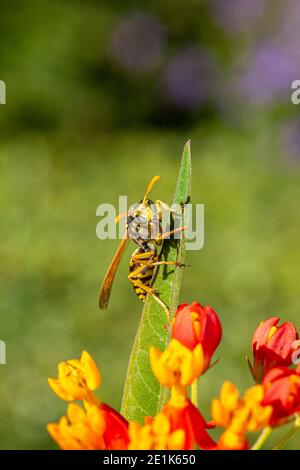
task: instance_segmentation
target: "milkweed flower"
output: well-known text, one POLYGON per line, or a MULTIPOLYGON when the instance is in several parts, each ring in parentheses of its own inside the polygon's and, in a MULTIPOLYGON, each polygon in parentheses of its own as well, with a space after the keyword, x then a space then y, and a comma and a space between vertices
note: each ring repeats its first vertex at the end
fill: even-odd
MULTIPOLYGON (((172 434, 179 430, 184 431, 184 441, 180 443, 183 449, 189 450, 194 449, 196 445, 200 448, 205 449, 211 449, 216 447, 216 444, 207 431, 208 425, 198 409, 195 407, 187 396, 187 386, 192 385, 202 372, 204 365, 204 358, 202 345, 198 344, 191 350, 176 339, 172 339, 166 350, 162 352, 152 346, 150 349, 150 360, 153 373, 161 384, 171 388, 171 396, 169 400, 160 412, 168 419, 169 427, 169 434, 172 434)), ((143 432, 149 434, 149 427, 143 432)), ((144 425, 149 426, 149 421, 144 425)), ((180 433, 180 440, 182 437, 182 433, 180 433)), ((153 426, 157 424, 153 422, 153 426)))
POLYGON ((61 417, 58 423, 52 423, 48 424, 47 429, 50 435, 62 450, 100 450, 106 448, 104 443, 103 434, 106 426, 104 417, 99 407, 95 406, 91 407, 87 410, 83 409, 80 405, 72 403, 68 405, 67 416, 61 417))
POLYGON ((128 425, 125 419, 114 410, 107 405, 103 404, 101 406, 93 405, 90 406, 86 404, 84 408, 77 404, 73 403, 68 405, 67 416, 63 416, 58 423, 49 423, 47 429, 50 435, 62 450, 96 450, 111 449, 116 450, 127 449, 129 439, 128 436, 128 425))
POLYGON ((225 430, 220 437, 217 446, 217 450, 249 450, 249 442, 245 433, 243 429, 240 430, 239 427, 233 426, 225 430))
POLYGON ((134 423, 129 423, 129 436, 130 438, 129 449, 138 450, 142 449, 151 450, 192 450, 197 446, 202 449, 212 449, 216 448, 216 444, 207 431, 208 425, 199 411, 191 402, 187 397, 185 387, 172 387, 171 397, 158 415, 154 418, 146 417, 144 426, 134 423))
POLYGON ((247 390, 242 398, 236 386, 227 380, 221 387, 220 398, 216 398, 212 400, 211 409, 211 413, 215 424, 226 429, 218 441, 218 449, 244 450, 250 448, 246 434, 248 432, 256 432, 264 428, 269 423, 272 412, 272 407, 263 405, 264 393, 264 389, 262 385, 256 385, 247 390))
POLYGON ((271 406, 273 411, 270 422, 270 426, 275 426, 284 422, 288 417, 300 412, 300 366, 295 370, 283 366, 281 367, 274 368, 267 373, 264 378, 262 384, 264 388, 264 398, 262 402, 263 406, 271 406))
POLYGON ((146 418, 144 426, 134 422, 129 424, 129 437, 130 439, 129 450, 184 450, 185 438, 185 433, 184 429, 178 429, 172 432, 170 420, 163 413, 159 413, 155 418, 146 418))
POLYGON ((220 392, 220 398, 213 398, 211 405, 211 411, 212 417, 217 426, 220 426, 225 428, 229 426, 233 417, 234 412, 242 405, 242 400, 240 399, 239 392, 237 388, 232 382, 227 381, 223 383, 220 392))
POLYGON ((185 432, 184 450, 190 450, 194 449, 196 445, 201 449, 207 450, 216 449, 216 444, 215 442, 208 433, 207 429, 214 427, 214 426, 207 423, 197 407, 193 405, 189 398, 187 396, 185 387, 173 387, 171 391, 171 397, 162 410, 162 413, 168 418, 171 425, 171 429, 173 432, 182 428, 185 432))
POLYGON ((47 429, 50 435, 62 449, 70 450, 81 449, 91 449, 95 450, 104 449, 127 449, 129 441, 128 432, 128 422, 115 410, 108 405, 100 401, 93 392, 101 383, 101 374, 95 362, 85 350, 81 356, 80 360, 74 359, 61 362, 58 367, 58 379, 48 379, 49 385, 57 396, 65 401, 83 400, 84 407, 74 403, 70 403, 67 410, 67 415, 62 417, 58 423, 52 423, 48 424, 47 429))
POLYGON ((101 384, 101 374, 95 362, 87 351, 83 351, 80 360, 74 359, 61 362, 58 366, 58 378, 56 379, 49 378, 48 381, 49 385, 56 395, 63 400, 67 401, 71 401, 85 399, 88 397, 90 391, 96 390, 101 384))
POLYGON ((179 306, 175 315, 172 328, 172 337, 191 350, 192 350, 201 344, 203 350, 204 360, 203 370, 202 373, 209 368, 211 359, 221 340, 222 334, 222 329, 220 321, 215 311, 209 306, 203 306, 200 304, 195 302, 190 305, 184 304, 179 306))
POLYGON ((260 323, 253 336, 252 343, 253 356, 254 358, 253 367, 248 360, 253 377, 256 382, 260 383, 267 372, 274 367, 283 366, 290 366, 292 362, 292 355, 296 348, 296 341, 299 337, 296 327, 290 322, 286 322, 279 326, 278 325, 280 320, 279 317, 272 317, 260 323))
POLYGON ((192 351, 177 340, 173 339, 163 353, 155 347, 150 347, 150 361, 153 372, 159 382, 164 386, 171 387, 179 385, 182 386, 187 386, 192 384, 197 377, 202 373, 204 365, 204 358, 202 345, 198 344, 192 351))

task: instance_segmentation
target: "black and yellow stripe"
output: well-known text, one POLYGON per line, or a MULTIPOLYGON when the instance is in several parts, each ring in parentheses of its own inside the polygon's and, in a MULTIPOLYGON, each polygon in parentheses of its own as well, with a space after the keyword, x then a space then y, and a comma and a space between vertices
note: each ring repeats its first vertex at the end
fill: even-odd
POLYGON ((128 279, 132 283, 134 291, 140 300, 144 303, 153 278, 155 266, 153 266, 153 263, 157 262, 158 258, 157 253, 148 247, 144 248, 140 247, 133 254, 130 261, 130 266, 128 279))

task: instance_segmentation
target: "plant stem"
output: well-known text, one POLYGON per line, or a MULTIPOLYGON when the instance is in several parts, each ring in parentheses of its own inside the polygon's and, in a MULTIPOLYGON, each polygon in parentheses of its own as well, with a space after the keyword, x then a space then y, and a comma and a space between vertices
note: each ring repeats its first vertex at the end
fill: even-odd
POLYGON ((298 419, 297 421, 297 418, 294 424, 294 425, 282 439, 274 446, 273 450, 279 450, 285 447, 286 445, 293 436, 299 431, 300 427, 300 420, 298 419))
POLYGON ((194 406, 198 408, 198 402, 199 398, 198 393, 198 379, 197 379, 192 383, 191 388, 191 400, 194 406))
POLYGON ((261 449, 271 433, 273 429, 269 426, 266 426, 262 431, 254 445, 252 446, 251 450, 261 450, 261 449))

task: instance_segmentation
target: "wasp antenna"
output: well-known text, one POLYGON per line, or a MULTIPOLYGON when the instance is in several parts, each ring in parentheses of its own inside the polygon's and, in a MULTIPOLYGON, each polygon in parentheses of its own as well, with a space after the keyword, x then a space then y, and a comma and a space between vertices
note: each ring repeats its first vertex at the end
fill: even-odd
POLYGON ((144 196, 143 199, 143 203, 145 203, 148 195, 154 185, 160 178, 159 174, 158 176, 157 174, 156 176, 154 176, 148 186, 144 196))
POLYGON ((127 216, 127 211, 125 212, 123 212, 117 215, 115 219, 115 222, 116 224, 120 222, 120 221, 123 217, 127 216))

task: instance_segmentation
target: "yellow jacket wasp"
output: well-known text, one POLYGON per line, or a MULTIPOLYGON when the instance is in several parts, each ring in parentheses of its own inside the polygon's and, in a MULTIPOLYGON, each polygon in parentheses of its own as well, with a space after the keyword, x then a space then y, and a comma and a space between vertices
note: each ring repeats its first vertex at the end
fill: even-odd
POLYGON ((114 278, 122 256, 127 240, 131 239, 139 246, 132 255, 130 260, 129 273, 128 278, 133 286, 135 292, 141 301, 145 302, 147 294, 151 295, 165 310, 167 317, 167 327, 169 324, 170 315, 168 307, 160 298, 158 293, 151 287, 156 267, 160 265, 173 265, 177 267, 185 266, 181 263, 176 261, 161 261, 158 252, 158 247, 164 239, 169 237, 177 232, 186 230, 186 227, 179 227, 163 233, 162 226, 162 212, 163 208, 167 208, 171 213, 173 211, 165 204, 161 201, 157 200, 155 203, 148 198, 148 195, 154 185, 161 177, 156 175, 149 184, 142 200, 128 211, 117 216, 116 223, 120 221, 121 217, 127 217, 125 235, 120 244, 115 254, 106 274, 100 290, 99 303, 100 309, 106 309, 108 305, 110 295, 114 278))

